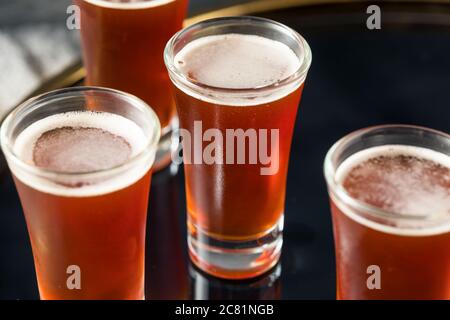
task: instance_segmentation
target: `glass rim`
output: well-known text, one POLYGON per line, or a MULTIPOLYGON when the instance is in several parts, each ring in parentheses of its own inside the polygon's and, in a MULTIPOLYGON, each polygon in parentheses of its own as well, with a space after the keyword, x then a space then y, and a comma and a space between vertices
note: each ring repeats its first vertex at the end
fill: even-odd
POLYGON ((181 83, 197 91, 202 91, 207 90, 211 92, 227 94, 252 95, 256 93, 260 93, 275 89, 279 89, 292 84, 301 79, 305 79, 312 62, 312 53, 309 45, 305 39, 295 30, 279 22, 265 18, 253 16, 227 16, 201 21, 179 31, 171 37, 166 46, 164 52, 164 60, 170 75, 172 75, 181 83), (297 43, 301 44, 303 52, 303 58, 300 62, 299 68, 294 72, 288 76, 274 83, 251 88, 226 88, 208 85, 190 78, 185 75, 175 66, 174 61, 175 56, 174 51, 175 44, 185 35, 190 33, 194 29, 199 28, 203 29, 221 23, 233 23, 237 26, 245 23, 264 24, 269 24, 289 34, 297 43))
POLYGON ((148 8, 162 4, 172 2, 177 0, 142 0, 138 2, 113 2, 105 0, 83 0, 81 1, 87 2, 91 4, 108 8, 117 9, 143 9, 148 8))
MULTIPOLYGON (((443 137, 450 141, 450 135, 444 132, 422 126, 402 124, 386 124, 367 127, 352 132, 339 139, 328 151, 326 155, 323 167, 324 176, 329 190, 330 196, 335 196, 346 205, 359 211, 368 213, 371 216, 393 221, 393 220, 414 221, 420 222, 427 219, 429 215, 418 215, 413 213, 401 214, 397 212, 380 208, 369 204, 363 201, 356 199, 349 194, 341 184, 336 181, 336 175, 337 171, 340 166, 335 166, 332 159, 339 149, 348 142, 356 138, 372 131, 383 129, 391 129, 395 128, 404 129, 412 129, 419 130, 443 137)), ((364 218, 365 217, 356 211, 356 215, 364 218)), ((364 151, 370 147, 363 149, 364 151)))
POLYGON ((100 178, 106 175, 110 175, 124 171, 138 163, 144 158, 154 149, 155 153, 161 134, 161 129, 159 120, 156 114, 150 106, 138 97, 125 92, 109 88, 90 86, 79 86, 55 90, 38 95, 25 101, 9 112, 1 125, 0 132, 0 141, 1 147, 8 161, 14 161, 14 165, 18 165, 23 170, 33 175, 50 178, 69 178, 79 177, 83 179, 100 178), (35 107, 41 103, 45 104, 55 99, 60 98, 67 94, 72 94, 79 95, 88 91, 100 93, 107 93, 117 97, 120 97, 125 99, 145 113, 157 124, 148 138, 148 141, 141 151, 123 163, 109 168, 96 170, 85 172, 67 172, 42 168, 28 163, 15 154, 10 140, 9 135, 13 121, 16 117, 29 108, 35 107))

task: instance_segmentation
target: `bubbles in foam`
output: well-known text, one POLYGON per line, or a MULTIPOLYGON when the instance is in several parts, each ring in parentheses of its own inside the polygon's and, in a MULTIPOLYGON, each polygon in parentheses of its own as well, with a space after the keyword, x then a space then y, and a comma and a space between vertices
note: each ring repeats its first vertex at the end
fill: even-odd
MULTIPOLYGON (((432 150, 411 146, 389 145, 370 148, 359 152, 345 160, 340 166, 336 175, 338 183, 344 187, 349 195, 358 200, 387 211, 402 215, 415 216, 425 218, 429 221, 447 221, 450 217, 450 157, 432 150)), ((398 221, 396 226, 402 228, 402 222, 398 221)))
POLYGON ((72 127, 62 127, 45 132, 38 138, 34 145, 33 152, 33 161, 36 166, 59 172, 76 173, 89 172, 108 169, 122 164, 126 162, 131 154, 131 147, 127 141, 123 138, 107 131, 96 128, 72 127))
MULTIPOLYGON (((84 111, 82 112, 69 112, 55 115, 44 118, 32 124, 19 134, 13 146, 13 151, 16 156, 28 164, 57 172, 72 173, 86 173, 101 170, 106 170, 126 163, 129 159, 142 152, 147 145, 148 140, 140 127, 132 121, 121 116, 109 113, 84 111)), ((102 194, 118 190, 132 184, 144 175, 150 168, 154 160, 154 156, 128 170, 125 174, 109 178, 105 177, 101 179, 87 179, 74 177, 70 179, 66 177, 52 181, 29 173, 11 163, 10 166, 14 174, 23 182, 36 189, 49 193, 67 196, 89 196, 102 194)))
MULTIPOLYGON (((300 67, 300 58, 284 43, 259 36, 242 34, 226 34, 202 37, 189 43, 175 56, 174 62, 177 69, 192 80, 209 86, 227 89, 250 89, 272 85, 294 74, 300 67)), ((230 103, 235 105, 255 104, 259 101, 246 102, 237 100, 230 103)), ((271 98, 272 101, 292 92, 294 88, 289 88, 288 92, 283 92, 280 96, 271 98)))

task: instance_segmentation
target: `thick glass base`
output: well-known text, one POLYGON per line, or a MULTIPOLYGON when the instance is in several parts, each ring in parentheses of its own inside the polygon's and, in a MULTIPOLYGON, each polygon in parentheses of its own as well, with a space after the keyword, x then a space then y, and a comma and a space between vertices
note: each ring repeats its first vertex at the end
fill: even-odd
POLYGON ((168 166, 172 161, 172 154, 178 151, 179 141, 179 130, 178 132, 179 122, 178 117, 175 117, 167 127, 162 130, 162 134, 160 140, 158 144, 158 148, 156 153, 155 162, 153 167, 153 171, 156 172, 161 170, 168 166))
POLYGON ((243 241, 239 241, 219 240, 208 235, 199 228, 189 228, 188 240, 189 252, 192 261, 198 268, 207 273, 217 277, 228 279, 245 279, 258 276, 266 272, 276 265, 279 260, 282 247, 283 215, 276 225, 268 232, 264 235, 255 239, 243 241))

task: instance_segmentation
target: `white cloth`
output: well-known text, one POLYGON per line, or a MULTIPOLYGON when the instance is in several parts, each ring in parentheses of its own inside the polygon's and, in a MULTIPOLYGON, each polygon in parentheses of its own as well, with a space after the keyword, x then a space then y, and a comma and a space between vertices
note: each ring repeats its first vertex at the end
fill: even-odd
POLYGON ((52 0, 17 0, 0 2, 0 119, 4 116, 9 110, 21 102, 40 86, 44 82, 57 75, 80 60, 80 51, 77 31, 69 31, 66 27, 66 10, 71 1, 61 0, 56 1, 52 0))

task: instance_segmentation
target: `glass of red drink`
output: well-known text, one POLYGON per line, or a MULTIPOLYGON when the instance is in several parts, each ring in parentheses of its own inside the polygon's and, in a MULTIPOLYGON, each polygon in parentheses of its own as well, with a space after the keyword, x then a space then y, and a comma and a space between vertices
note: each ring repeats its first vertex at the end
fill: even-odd
POLYGON ((80 87, 55 91, 30 99, 11 112, 1 127, 1 145, 14 179, 24 212, 32 247, 40 295, 41 299, 144 299, 144 288, 145 231, 148 199, 152 168, 160 135, 160 125, 157 116, 145 102, 133 96, 115 90, 91 87, 80 87))
POLYGON ((281 253, 286 181, 291 143, 298 107, 307 73, 311 63, 311 52, 307 43, 298 33, 286 26, 271 20, 253 17, 227 17, 200 22, 176 34, 168 43, 165 53, 166 64, 173 82, 182 138, 188 214, 188 239, 191 259, 200 269, 219 277, 235 279, 253 277, 265 272, 276 264, 281 253), (273 161, 263 164, 261 155, 267 152, 274 156, 273 161), (215 144, 215 150, 209 154, 211 143, 215 144))
POLYGON ((330 199, 333 222, 336 256, 337 278, 337 299, 450 299, 450 136, 445 133, 421 127, 402 125, 383 125, 360 130, 350 134, 340 140, 331 148, 326 157, 324 168, 330 199))

